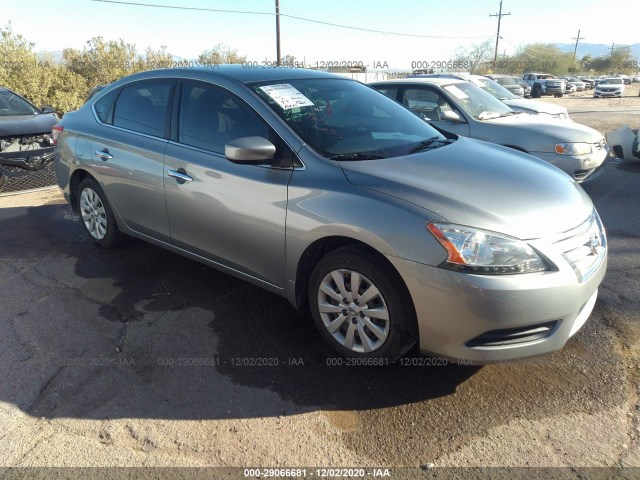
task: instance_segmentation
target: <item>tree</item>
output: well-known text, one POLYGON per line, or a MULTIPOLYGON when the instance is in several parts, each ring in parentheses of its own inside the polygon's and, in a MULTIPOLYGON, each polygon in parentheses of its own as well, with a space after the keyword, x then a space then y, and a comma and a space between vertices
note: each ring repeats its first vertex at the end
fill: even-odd
POLYGON ((481 43, 474 44, 468 48, 459 48, 454 54, 452 65, 452 68, 447 68, 451 70, 467 70, 472 74, 481 71, 485 72, 488 69, 486 63, 491 59, 491 55, 493 51, 492 42, 490 38, 481 43))
POLYGON ((144 70, 145 66, 144 62, 137 53, 135 45, 126 43, 123 39, 116 41, 106 41, 101 37, 95 37, 87 41, 82 51, 71 49, 66 49, 62 52, 65 64, 69 70, 85 78, 90 88, 100 85, 110 83, 121 77, 144 70))
POLYGON ((219 42, 216 46, 209 50, 202 52, 198 57, 198 63, 205 65, 234 64, 239 64, 247 62, 247 57, 243 55, 239 55, 236 49, 232 49, 224 44, 219 42))
POLYGON ((0 27, 0 85, 5 86, 17 92, 36 104, 42 101, 41 88, 41 72, 39 68, 38 59, 36 55, 33 51, 34 44, 28 41, 21 34, 14 34, 10 22, 5 29, 0 27))
POLYGON ((154 50, 149 47, 145 50, 144 66, 145 70, 155 69, 162 68, 169 68, 173 67, 176 62, 173 55, 168 52, 166 46, 161 46, 160 50, 154 50))

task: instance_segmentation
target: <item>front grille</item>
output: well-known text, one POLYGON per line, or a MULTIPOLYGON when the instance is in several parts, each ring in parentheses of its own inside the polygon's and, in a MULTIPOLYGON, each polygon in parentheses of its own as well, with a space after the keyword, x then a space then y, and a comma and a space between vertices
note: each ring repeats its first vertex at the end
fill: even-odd
POLYGON ((30 171, 16 166, 1 166, 2 170, 6 178, 6 184, 1 193, 15 192, 51 186, 56 185, 56 180, 53 161, 45 167, 39 170, 30 171))
POLYGON ((516 328, 492 330, 484 333, 472 339, 465 344, 468 347, 496 347, 534 342, 549 337, 553 332, 558 322, 557 320, 538 324, 516 328))
POLYGON ((607 245, 607 241, 604 228, 598 215, 594 210, 587 220, 577 227, 557 236, 553 242, 573 269, 577 277, 580 282, 586 281, 596 270, 603 260, 606 253, 607 245))

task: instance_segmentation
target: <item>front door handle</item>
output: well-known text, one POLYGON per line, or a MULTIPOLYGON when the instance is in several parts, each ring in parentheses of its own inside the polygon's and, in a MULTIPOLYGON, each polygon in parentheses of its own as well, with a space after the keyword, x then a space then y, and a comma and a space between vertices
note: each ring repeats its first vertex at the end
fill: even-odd
POLYGON ((186 171, 182 168, 180 168, 176 170, 169 170, 168 172, 168 176, 171 177, 175 178, 178 183, 180 184, 184 184, 185 182, 189 182, 194 181, 192 177, 186 174, 186 171))
POLYGON ((104 150, 97 150, 95 151, 95 155, 100 158, 104 161, 112 159, 113 157, 109 152, 107 148, 102 149, 104 150))

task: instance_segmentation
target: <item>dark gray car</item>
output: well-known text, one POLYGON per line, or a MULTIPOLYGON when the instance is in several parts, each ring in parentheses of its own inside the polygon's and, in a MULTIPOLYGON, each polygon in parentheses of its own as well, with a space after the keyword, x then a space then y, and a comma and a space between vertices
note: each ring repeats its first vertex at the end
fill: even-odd
POLYGON ((223 66, 213 69, 180 69, 152 71, 127 77, 105 88, 78 111, 67 114, 56 129, 56 171, 59 185, 94 241, 105 248, 119 245, 124 235, 132 235, 239 277, 287 298, 296 307, 308 306, 320 334, 339 353, 356 357, 361 364, 382 365, 404 353, 417 342, 422 352, 481 362, 518 358, 558 350, 583 325, 592 310, 607 263, 606 234, 590 199, 568 176, 543 161, 511 149, 441 133, 391 99, 356 81, 326 73, 307 70, 223 66))
MULTIPOLYGON (((25 176, 36 170, 41 170, 48 166, 53 161, 53 142, 51 136, 52 126, 59 122, 51 107, 38 108, 21 96, 9 89, 0 87, 0 177, 6 181, 6 190, 18 190, 22 184, 28 184, 33 182, 23 182, 25 176)), ((54 175, 50 174, 51 180, 54 175)))

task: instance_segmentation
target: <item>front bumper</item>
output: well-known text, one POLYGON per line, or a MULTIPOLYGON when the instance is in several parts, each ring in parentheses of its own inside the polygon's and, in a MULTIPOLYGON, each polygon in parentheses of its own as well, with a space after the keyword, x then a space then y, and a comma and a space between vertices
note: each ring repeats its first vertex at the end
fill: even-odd
POLYGON ((571 156, 569 155, 559 155, 555 153, 541 152, 529 152, 532 154, 564 171, 577 181, 581 182, 587 179, 596 169, 602 165, 608 156, 610 148, 606 143, 602 144, 592 144, 592 152, 588 154, 571 156))
POLYGON ((559 270, 523 275, 486 276, 455 272, 394 257, 387 257, 404 278, 415 305, 419 330, 419 345, 421 352, 479 364, 503 361, 549 353, 562 348, 568 340, 587 320, 595 304, 598 288, 606 272, 607 254, 605 250, 599 263, 588 279, 580 282, 569 264, 558 254, 549 256, 559 270), (500 332, 545 330, 540 326, 551 326, 545 332, 499 342, 478 342, 477 339, 487 338, 500 332))
POLYGON ((622 97, 623 93, 624 92, 620 89, 609 91, 601 91, 596 89, 594 92, 593 96, 597 98, 600 97, 622 97))

